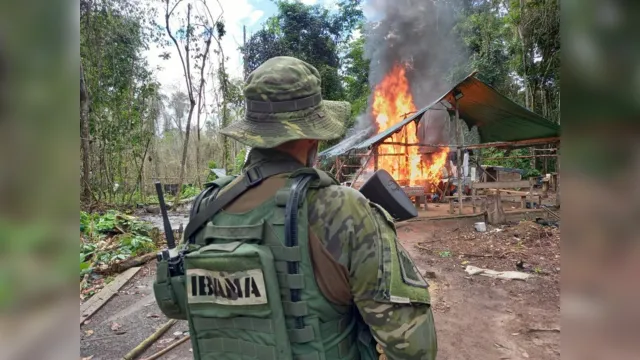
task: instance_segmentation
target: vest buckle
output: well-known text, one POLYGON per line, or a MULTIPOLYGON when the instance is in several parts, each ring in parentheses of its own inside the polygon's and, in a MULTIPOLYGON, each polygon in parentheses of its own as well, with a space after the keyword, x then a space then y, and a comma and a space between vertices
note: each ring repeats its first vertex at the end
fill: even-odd
POLYGON ((263 177, 259 167, 255 167, 248 169, 245 173, 245 180, 247 183, 248 187, 253 187, 261 183, 263 179, 263 177))

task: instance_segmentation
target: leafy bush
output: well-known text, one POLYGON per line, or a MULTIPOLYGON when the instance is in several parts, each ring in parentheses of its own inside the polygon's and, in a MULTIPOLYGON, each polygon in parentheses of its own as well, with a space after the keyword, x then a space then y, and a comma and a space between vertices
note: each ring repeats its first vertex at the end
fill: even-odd
POLYGON ((136 218, 110 209, 104 214, 91 214, 84 212, 80 212, 80 226, 82 241, 80 247, 80 276, 91 272, 93 266, 101 264, 108 265, 115 262, 138 256, 154 251, 156 247, 154 242, 150 236, 152 228, 150 224, 136 219, 136 218))
POLYGON ((235 168, 234 169, 234 173, 238 175, 241 171, 243 166, 244 166, 246 154, 246 149, 242 149, 236 156, 234 164, 235 168))
POLYGON ((199 194, 201 190, 198 187, 194 186, 184 186, 181 193, 181 199, 184 199, 193 197, 199 194))

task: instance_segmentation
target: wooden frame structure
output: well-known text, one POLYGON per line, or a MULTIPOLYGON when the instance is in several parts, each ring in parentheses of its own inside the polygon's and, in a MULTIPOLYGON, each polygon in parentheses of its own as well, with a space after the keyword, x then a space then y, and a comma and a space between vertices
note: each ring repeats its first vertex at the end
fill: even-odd
MULTIPOLYGON (((427 107, 410 114, 404 114, 404 118, 391 127, 355 144, 353 138, 324 151, 320 156, 335 157, 335 162, 330 168, 340 182, 356 187, 359 179, 367 168, 378 170, 380 158, 390 156, 404 156, 409 160, 409 149, 414 146, 421 147, 441 148, 446 147, 457 154, 456 175, 443 178, 445 189, 441 193, 441 201, 446 200, 448 185, 455 183, 459 189, 463 189, 466 179, 462 173, 462 155, 464 151, 487 148, 522 148, 555 143, 555 149, 535 149, 529 157, 535 162, 539 158, 543 158, 558 157, 557 170, 559 170, 559 125, 551 123, 534 113, 511 101, 486 84, 476 78, 474 72, 449 90, 444 95, 427 107), (399 133, 407 131, 407 126, 413 122, 417 125, 427 111, 434 110, 436 105, 442 105, 449 115, 449 144, 408 143, 406 135, 401 142, 391 137, 399 133), (483 135, 490 139, 519 139, 512 141, 488 142, 474 144, 465 144, 461 123, 461 112, 466 119, 487 132, 483 135), (378 150, 381 145, 401 146, 403 152, 386 153, 378 150), (525 139, 514 133, 513 128, 522 125, 526 135, 532 138, 525 139)), ((413 197, 426 195, 427 191, 423 188, 421 195, 419 190, 411 187, 402 179, 396 179, 408 195, 413 197)), ((527 158, 527 156, 506 156, 501 159, 527 158)), ((462 190, 456 196, 459 204, 462 204, 462 190)), ((479 156, 475 156, 475 163, 481 170, 479 156)))
MULTIPOLYGON (((525 148, 540 145, 555 144, 554 148, 534 149, 532 156, 507 156, 499 158, 503 160, 521 158, 530 158, 534 160, 541 158, 546 159, 560 156, 558 152, 560 137, 555 137, 474 144, 463 144, 462 129, 457 125, 461 122, 455 100, 452 109, 455 115, 450 118, 454 125, 448 129, 455 131, 457 144, 434 144, 389 142, 387 140, 400 131, 406 131, 407 124, 398 131, 389 135, 380 141, 375 143, 365 150, 352 150, 340 155, 335 156, 335 160, 330 171, 341 183, 354 187, 364 172, 369 167, 369 163, 373 161, 373 171, 378 170, 380 157, 393 156, 408 156, 408 147, 427 146, 439 148, 447 147, 452 151, 456 151, 457 167, 457 177, 450 176, 442 181, 448 186, 455 183, 458 188, 463 188, 458 184, 463 184, 464 180, 462 176, 462 153, 467 150, 491 148, 525 148), (395 145, 404 147, 404 153, 381 154, 378 150, 379 145, 395 145), (357 169, 353 175, 348 169, 357 169), (536 152, 546 152, 540 155, 536 152)), ((447 196, 447 188, 442 191, 438 188, 440 202, 450 202, 450 209, 453 209, 453 201, 456 197, 459 205, 463 203, 463 198, 471 198, 473 211, 476 212, 476 204, 475 200, 484 197, 476 194, 477 189, 492 189, 501 193, 507 191, 509 195, 522 197, 522 193, 512 189, 523 187, 517 180, 511 184, 503 184, 495 179, 487 179, 487 173, 483 174, 484 181, 475 185, 470 185, 472 195, 463 195, 461 191, 457 191, 457 196, 447 196), (492 186, 491 181, 497 182, 492 186)), ((423 201, 427 210, 426 195, 430 193, 424 187, 422 192, 415 187, 403 186, 405 179, 398 179, 408 196, 415 198, 417 207, 423 201)), ((458 205, 458 214, 462 214, 462 208, 458 205)), ((556 175, 555 186, 557 191, 557 173, 556 175)), ((475 163, 479 166, 479 161, 476 157, 475 163)), ((528 194, 529 196, 533 186, 531 186, 528 194)), ((523 205, 525 200, 520 199, 523 205)), ((416 123, 421 119, 416 118, 416 123)), ((531 183, 527 180, 527 184, 531 183)))

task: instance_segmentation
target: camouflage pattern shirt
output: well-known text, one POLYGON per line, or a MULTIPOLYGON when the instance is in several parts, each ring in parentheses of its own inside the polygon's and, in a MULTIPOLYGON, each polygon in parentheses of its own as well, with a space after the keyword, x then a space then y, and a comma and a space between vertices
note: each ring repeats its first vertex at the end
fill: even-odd
MULTIPOLYGON (((436 358, 437 350, 436 334, 428 286, 407 254, 398 241, 393 219, 384 209, 366 199, 359 191, 346 186, 332 185, 308 193, 309 220, 310 230, 322 243, 333 259, 347 269, 349 286, 353 302, 364 320, 368 324, 375 339, 383 348, 388 359, 415 360, 419 359, 432 360, 436 358)), ((253 149, 245 167, 251 167, 267 161, 278 161, 278 156, 271 151, 253 149)))

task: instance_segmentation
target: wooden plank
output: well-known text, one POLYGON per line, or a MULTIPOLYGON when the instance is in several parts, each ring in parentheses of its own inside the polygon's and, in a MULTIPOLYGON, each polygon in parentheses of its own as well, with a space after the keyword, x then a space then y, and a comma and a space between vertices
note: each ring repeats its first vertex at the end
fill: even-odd
MULTIPOLYGON (((473 197, 480 199, 481 198, 485 198, 488 196, 486 195, 462 195, 462 198, 466 200, 466 199, 470 199, 473 197)), ((458 199, 458 196, 456 195, 451 195, 453 196, 448 196, 442 197, 445 199, 458 199)))
POLYGON ((112 282, 108 284, 97 294, 96 294, 80 306, 80 325, 89 318, 115 295, 123 285, 129 281, 142 267, 133 267, 118 275, 112 282))
MULTIPOLYGON (((498 191, 502 194, 508 195, 519 196, 527 196, 533 194, 527 191, 521 191, 511 190, 499 189, 498 191)), ((488 189, 487 192, 492 194, 497 192, 497 190, 495 189, 488 189)))
POLYGON ((476 211, 476 205, 475 201, 476 197, 476 189, 472 189, 471 201, 472 203, 472 210, 474 214, 476 211))
POLYGON ((518 181, 507 181, 485 182, 478 182, 472 184, 472 188, 479 189, 491 189, 514 188, 529 188, 530 184, 529 180, 522 180, 518 181))

